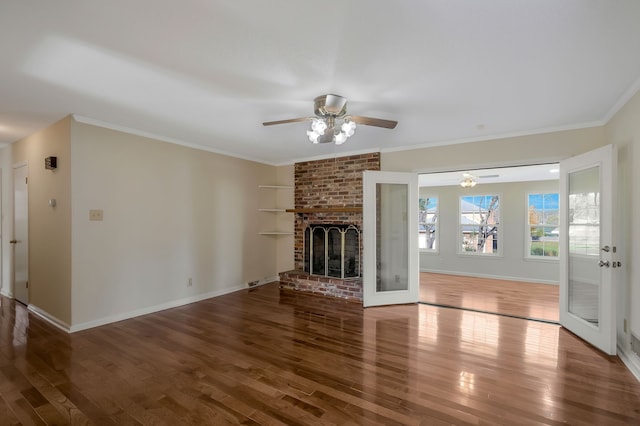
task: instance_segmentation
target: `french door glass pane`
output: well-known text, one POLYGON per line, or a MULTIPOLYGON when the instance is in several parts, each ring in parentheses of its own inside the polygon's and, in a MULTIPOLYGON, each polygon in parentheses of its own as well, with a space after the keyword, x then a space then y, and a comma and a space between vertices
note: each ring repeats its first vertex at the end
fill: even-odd
POLYGON ((586 321, 597 326, 599 322, 599 306, 600 272, 598 263, 600 247, 600 171, 599 166, 589 168, 568 174, 568 228, 569 252, 568 311, 586 321))
POLYGON ((405 184, 376 183, 376 189, 377 215, 376 220, 377 273, 376 292, 382 292, 408 290, 409 286, 409 264, 408 197, 409 187, 405 184))

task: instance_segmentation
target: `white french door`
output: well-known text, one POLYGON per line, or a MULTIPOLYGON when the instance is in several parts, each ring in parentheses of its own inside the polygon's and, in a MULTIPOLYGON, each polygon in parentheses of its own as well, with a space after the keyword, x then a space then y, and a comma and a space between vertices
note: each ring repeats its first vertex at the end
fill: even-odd
POLYGON ((417 303, 419 299, 419 262, 418 239, 418 175, 411 173, 365 171, 363 177, 363 303, 364 307, 395 304, 417 303))
POLYGON ((609 145, 560 162, 560 227, 561 231, 560 252, 560 324, 609 355, 616 355, 615 271, 620 266, 615 239, 613 213, 615 190, 616 151, 614 146, 609 145))
POLYGON ((28 306, 29 300, 28 279, 29 281, 28 256, 28 187, 27 183, 28 171, 28 167, 25 163, 13 167, 14 195, 14 207, 13 238, 10 242, 13 247, 13 295, 15 299, 28 306))

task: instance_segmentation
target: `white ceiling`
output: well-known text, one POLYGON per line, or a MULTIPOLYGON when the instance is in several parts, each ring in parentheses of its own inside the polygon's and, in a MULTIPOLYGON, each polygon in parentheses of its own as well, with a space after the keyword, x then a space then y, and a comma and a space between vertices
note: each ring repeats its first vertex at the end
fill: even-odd
POLYGON ((0 1, 0 143, 12 143, 72 113, 82 120, 158 137, 162 139, 272 164, 352 152, 401 149, 604 124, 640 86, 640 0, 484 0, 385 1, 381 0, 327 0, 320 2, 276 0, 208 0, 0 1), (351 114, 398 120, 395 130, 361 126, 345 145, 312 145, 305 136, 308 122, 262 127, 261 122, 313 115, 313 98, 326 92, 346 96, 351 114))

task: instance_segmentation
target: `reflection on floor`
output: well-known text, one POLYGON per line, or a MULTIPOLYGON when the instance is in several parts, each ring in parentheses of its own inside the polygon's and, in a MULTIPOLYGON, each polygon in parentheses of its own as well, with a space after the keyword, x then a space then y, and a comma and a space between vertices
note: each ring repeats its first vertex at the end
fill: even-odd
POLYGON ((519 317, 558 322, 559 318, 559 288, 555 285, 531 283, 515 281, 421 272, 420 295, 420 301, 426 303, 519 317))
POLYGON ((0 424, 145 425, 398 425, 640 425, 640 384, 617 357, 607 357, 558 325, 462 310, 417 304, 364 308, 358 303, 279 289, 277 282, 175 308, 70 334, 51 326, 19 304, 0 296, 0 424))

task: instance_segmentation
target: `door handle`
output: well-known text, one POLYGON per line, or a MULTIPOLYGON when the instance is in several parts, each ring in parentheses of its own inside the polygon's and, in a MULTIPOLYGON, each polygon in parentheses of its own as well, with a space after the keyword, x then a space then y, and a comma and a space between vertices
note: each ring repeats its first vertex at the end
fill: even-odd
POLYGON ((10 240, 9 243, 12 244, 16 244, 18 241, 14 239, 12 240, 10 240))
POLYGON ((600 261, 599 264, 600 267, 604 267, 603 266, 608 268, 610 265, 609 261, 600 261))
POLYGON ((605 252, 609 252, 610 251, 610 247, 607 245, 606 245, 600 249, 605 252))

